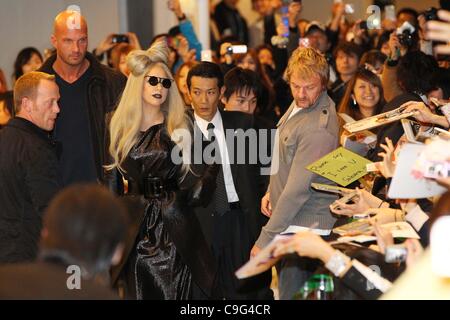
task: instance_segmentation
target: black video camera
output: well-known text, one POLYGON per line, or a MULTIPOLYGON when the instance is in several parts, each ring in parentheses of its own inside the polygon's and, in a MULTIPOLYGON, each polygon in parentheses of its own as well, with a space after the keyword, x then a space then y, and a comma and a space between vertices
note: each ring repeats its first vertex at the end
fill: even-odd
POLYGON ((397 34, 399 41, 401 45, 408 48, 412 47, 414 43, 414 39, 413 35, 416 30, 415 29, 410 23, 406 21, 401 27, 397 29, 397 34))
POLYGON ((361 21, 359 24, 360 29, 364 30, 368 30, 368 25, 367 21, 361 21))
POLYGON ((129 43, 129 39, 127 35, 123 34, 114 34, 112 38, 112 43, 129 43))
POLYGON ((434 7, 430 7, 432 8, 427 9, 423 14, 427 22, 428 21, 435 20, 439 20, 439 18, 437 14, 438 13, 438 9, 434 7))

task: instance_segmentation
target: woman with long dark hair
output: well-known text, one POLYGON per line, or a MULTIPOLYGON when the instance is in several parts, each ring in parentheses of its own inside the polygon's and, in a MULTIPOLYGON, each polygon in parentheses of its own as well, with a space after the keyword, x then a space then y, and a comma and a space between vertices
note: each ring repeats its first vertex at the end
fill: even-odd
POLYGON ((13 80, 15 81, 21 76, 26 73, 39 69, 43 63, 43 59, 41 54, 36 48, 32 47, 28 47, 21 50, 17 56, 15 61, 14 66, 13 80))

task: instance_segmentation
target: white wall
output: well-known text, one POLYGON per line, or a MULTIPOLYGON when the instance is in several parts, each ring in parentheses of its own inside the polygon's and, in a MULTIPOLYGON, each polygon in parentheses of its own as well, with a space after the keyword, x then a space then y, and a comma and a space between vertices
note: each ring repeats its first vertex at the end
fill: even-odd
MULTIPOLYGON (((89 28, 90 51, 109 33, 127 32, 126 13, 126 0, 0 0, 0 41, 1 45, 0 66, 4 71, 11 87, 10 78, 14 61, 17 54, 21 49, 27 46, 36 46, 42 53, 47 48, 51 47, 49 39, 52 31, 53 20, 57 13, 72 4, 79 5, 88 22, 89 28)), ((167 32, 169 28, 175 25, 177 21, 172 12, 167 9, 167 0, 147 0, 152 1, 154 8, 154 14, 153 21, 155 34, 167 32)), ((304 6, 302 17, 311 20, 327 21, 330 17, 330 10, 333 0, 303 0, 304 6)), ((397 0, 397 8, 408 6, 418 9, 422 9, 438 5, 438 0, 397 0)), ((240 0, 239 9, 250 24, 258 17, 251 9, 251 0, 240 0)), ((357 11, 355 18, 364 17, 365 10, 372 0, 346 0, 346 2, 354 3, 357 11)), ((195 11, 197 0, 181 0, 182 4, 195 24, 196 20, 195 11)))
POLYGON ((89 34, 89 50, 95 48, 100 41, 110 33, 117 33, 123 30, 124 26, 119 24, 119 16, 122 16, 123 4, 123 0, 6 0, 0 0, 0 19, 1 23, 0 32, 1 53, 0 56, 0 68, 2 68, 9 83, 9 87, 11 90, 11 75, 13 71, 13 65, 18 52, 23 48, 29 46, 34 46, 43 53, 44 49, 51 47, 50 40, 50 36, 52 32, 52 26, 54 17, 61 11, 65 9, 70 5, 76 5, 80 6, 82 13, 86 18, 88 22, 89 34))

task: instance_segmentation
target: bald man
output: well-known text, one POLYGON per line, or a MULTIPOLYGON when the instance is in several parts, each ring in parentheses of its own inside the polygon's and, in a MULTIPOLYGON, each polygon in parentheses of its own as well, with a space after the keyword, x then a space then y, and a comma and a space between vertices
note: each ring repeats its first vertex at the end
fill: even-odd
POLYGON ((123 75, 99 63, 93 55, 88 52, 88 26, 85 18, 78 11, 63 11, 56 16, 54 23, 54 28, 51 41, 57 53, 46 61, 40 70, 47 73, 55 75, 56 82, 60 89, 61 98, 59 104, 61 110, 56 122, 53 133, 54 139, 60 143, 59 168, 63 186, 79 182, 102 182, 104 179, 102 167, 105 163, 105 156, 106 148, 104 139, 107 128, 105 126, 105 115, 116 107, 120 95, 125 85, 126 79, 123 75))

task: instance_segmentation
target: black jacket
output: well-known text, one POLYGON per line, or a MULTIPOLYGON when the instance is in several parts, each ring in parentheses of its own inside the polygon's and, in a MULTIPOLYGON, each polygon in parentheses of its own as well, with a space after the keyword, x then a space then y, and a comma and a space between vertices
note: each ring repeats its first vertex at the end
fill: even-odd
MULTIPOLYGON (((250 152, 251 148, 249 139, 246 139, 245 150, 237 150, 241 146, 234 140, 234 152, 232 154, 229 148, 229 155, 234 154, 234 160, 230 159, 231 163, 230 167, 234 183, 241 207, 242 211, 244 212, 249 234, 252 241, 256 241, 262 226, 264 225, 264 217, 260 212, 260 200, 259 187, 260 178, 259 163, 252 164, 249 160, 250 152), (246 152, 245 164, 238 164, 238 153, 246 152)), ((254 128, 254 120, 252 116, 240 112, 228 111, 224 112, 220 111, 221 113, 224 130, 231 129, 235 130, 240 129, 246 130, 254 128)), ((213 223, 211 213, 214 209, 214 204, 212 201, 209 206, 205 208, 196 208, 196 213, 199 219, 208 242, 212 242, 212 236, 211 232, 213 223)), ((190 169, 197 174, 202 174, 205 167, 205 164, 193 164, 190 169)))
POLYGON ((232 36, 236 40, 245 44, 249 43, 249 38, 247 22, 242 16, 238 10, 233 9, 229 7, 222 0, 215 8, 213 16, 222 38, 229 36, 232 36))
MULTIPOLYGON (((104 137, 107 129, 105 125, 105 117, 107 113, 113 111, 118 104, 121 95, 126 83, 126 77, 114 70, 99 63, 95 57, 91 54, 87 52, 86 57, 89 61, 93 72, 87 86, 88 108, 88 113, 93 150, 94 158, 98 180, 104 181, 103 169, 102 167, 105 163, 105 153, 109 147, 105 145, 104 137)), ((53 65, 56 60, 56 55, 51 56, 53 57, 48 58, 39 71, 54 74, 53 65)))
POLYGON ((57 175, 57 160, 56 149, 49 137, 48 133, 27 120, 20 118, 13 118, 0 132, 0 258, 0 262, 16 262, 33 260, 37 253, 37 249, 42 223, 42 214, 47 205, 59 188, 59 179, 57 175))

